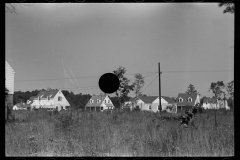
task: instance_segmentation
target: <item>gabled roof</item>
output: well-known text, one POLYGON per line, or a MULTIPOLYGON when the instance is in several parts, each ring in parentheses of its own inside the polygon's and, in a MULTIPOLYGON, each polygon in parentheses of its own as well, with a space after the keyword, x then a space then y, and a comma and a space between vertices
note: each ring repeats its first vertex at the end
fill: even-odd
POLYGON ((28 104, 32 104, 34 99, 35 98, 37 98, 35 96, 31 96, 29 100, 27 100, 31 102, 28 104))
POLYGON ((98 107, 99 106, 100 107, 103 102, 103 100, 108 96, 106 95, 93 95, 86 105, 86 107, 98 107), (93 101, 93 103, 90 103, 91 98, 93 101), (97 100, 100 100, 100 103, 97 103, 97 100))
POLYGON ((185 106, 188 105, 193 106, 197 97, 198 93, 194 93, 190 94, 186 93, 179 93, 178 96, 177 101, 177 105, 181 106, 185 106), (192 101, 190 102, 187 101, 189 97, 192 98, 192 101), (181 102, 179 102, 179 98, 182 98, 184 100, 181 102))
POLYGON ((145 103, 151 103, 159 97, 157 96, 143 96, 138 98, 140 99, 145 103))
POLYGON ((207 103, 205 102, 210 103, 216 103, 217 101, 217 99, 215 98, 204 98, 203 101, 203 103, 207 103))
POLYGON ((160 96, 169 103, 176 103, 172 98, 165 96, 160 96))
POLYGON ((38 95, 35 97, 33 98, 37 99, 39 97, 43 98, 47 98, 47 96, 51 96, 48 98, 54 98, 55 96, 59 91, 60 90, 51 90, 49 91, 44 90, 40 91, 38 95))
POLYGON ((16 73, 12 66, 9 64, 7 60, 5 60, 5 67, 7 65, 11 68, 14 73, 16 73))

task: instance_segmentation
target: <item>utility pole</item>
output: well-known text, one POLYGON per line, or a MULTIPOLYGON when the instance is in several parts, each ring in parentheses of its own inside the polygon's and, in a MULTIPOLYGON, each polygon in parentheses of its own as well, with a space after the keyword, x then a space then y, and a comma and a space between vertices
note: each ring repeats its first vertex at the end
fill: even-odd
POLYGON ((162 110, 161 101, 161 78, 160 65, 160 61, 158 64, 159 80, 159 110, 161 111, 162 110))

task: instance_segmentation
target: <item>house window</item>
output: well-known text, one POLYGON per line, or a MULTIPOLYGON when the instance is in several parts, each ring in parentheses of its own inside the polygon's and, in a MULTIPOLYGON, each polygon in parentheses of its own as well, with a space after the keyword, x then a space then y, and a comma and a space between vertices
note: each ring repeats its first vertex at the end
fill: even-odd
POLYGON ((105 103, 107 103, 107 100, 105 100, 105 103))
POLYGON ((62 97, 59 96, 58 99, 58 101, 62 101, 62 97))
POLYGON ((110 103, 110 100, 108 100, 108 103, 110 103))
POLYGON ((101 107, 101 110, 103 110, 103 107, 101 107))
POLYGON ((190 96, 188 99, 188 102, 192 102, 192 98, 190 96))
POLYGON ((183 102, 183 100, 180 96, 179 101, 179 102, 183 102))
POLYGON ((152 108, 150 104, 149 109, 150 111, 152 108))
POLYGON ((93 103, 93 101, 94 100, 90 99, 90 103, 93 103))

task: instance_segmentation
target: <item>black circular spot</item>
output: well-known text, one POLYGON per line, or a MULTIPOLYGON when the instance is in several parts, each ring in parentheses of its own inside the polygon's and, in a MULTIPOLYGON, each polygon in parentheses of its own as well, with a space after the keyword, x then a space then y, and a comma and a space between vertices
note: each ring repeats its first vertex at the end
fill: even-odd
POLYGON ((106 93, 110 94, 113 93, 118 90, 120 84, 119 79, 115 74, 111 73, 106 73, 102 75, 99 80, 99 85, 100 89, 105 93, 106 93))

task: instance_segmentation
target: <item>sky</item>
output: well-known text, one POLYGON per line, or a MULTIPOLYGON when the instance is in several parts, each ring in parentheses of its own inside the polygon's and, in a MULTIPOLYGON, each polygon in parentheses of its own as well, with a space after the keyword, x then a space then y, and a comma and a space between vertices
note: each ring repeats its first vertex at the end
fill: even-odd
MULTIPOLYGON (((196 90, 203 96, 214 96, 209 90, 211 82, 223 81, 225 84, 235 79, 233 74, 234 66, 234 14, 227 13, 223 14, 224 7, 218 7, 217 3, 136 3, 89 4, 85 3, 71 4, 42 3, 38 4, 34 3, 27 6, 17 6, 17 14, 6 12, 5 17, 5 33, 6 59, 15 70, 14 91, 29 91, 48 88, 72 91, 76 94, 80 93, 87 94, 98 94, 102 92, 98 86, 98 79, 105 73, 111 73, 122 65, 126 70, 126 77, 130 79, 130 85, 134 80, 134 74, 139 73, 144 76, 145 84, 142 90, 143 94, 152 95, 159 95, 158 63, 160 62, 161 78, 161 95, 175 97, 180 93, 185 92, 190 84, 194 85, 196 90)), ((134 92, 130 92, 128 96, 134 96, 134 92)))

